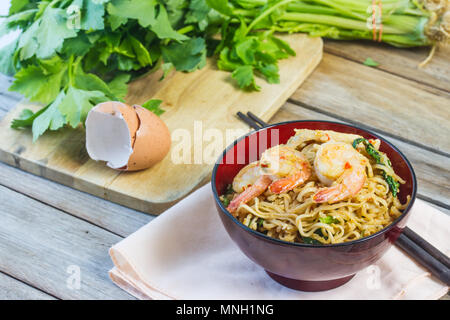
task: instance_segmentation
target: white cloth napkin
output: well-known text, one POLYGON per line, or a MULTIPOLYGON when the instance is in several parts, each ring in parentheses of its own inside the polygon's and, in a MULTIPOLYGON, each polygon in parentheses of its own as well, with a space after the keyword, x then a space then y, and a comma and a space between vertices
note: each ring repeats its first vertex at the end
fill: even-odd
MULTIPOLYGON (((115 266, 109 273, 112 280, 119 286, 131 294, 141 299, 274 299, 437 299, 447 293, 448 287, 435 278, 401 251, 394 246, 375 264, 361 271, 345 285, 331 290, 320 292, 301 292, 284 287, 270 278, 261 267, 249 260, 234 243, 225 231, 215 207, 210 184, 207 184, 110 249, 110 254, 115 266)), ((450 217, 417 199, 412 210, 408 226, 446 254, 450 253, 450 217)))

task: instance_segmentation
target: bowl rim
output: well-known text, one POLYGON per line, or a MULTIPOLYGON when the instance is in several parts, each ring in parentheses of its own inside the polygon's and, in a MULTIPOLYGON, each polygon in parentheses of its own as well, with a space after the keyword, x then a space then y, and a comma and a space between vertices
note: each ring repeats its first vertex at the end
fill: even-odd
POLYGON ((214 198, 221 211, 227 215, 231 220, 244 230, 262 239, 276 244, 283 245, 306 248, 325 248, 344 247, 362 243, 373 239, 395 227, 399 222, 405 218, 415 202, 417 190, 417 179, 413 168, 407 157, 394 145, 389 141, 370 130, 364 129, 355 125, 347 124, 342 122, 323 120, 291 120, 287 121, 275 123, 250 132, 238 138, 229 145, 221 154, 215 164, 212 172, 211 183, 214 198), (223 205, 219 198, 215 183, 217 171, 218 167, 222 164, 221 161, 225 156, 227 152, 239 142, 247 137, 255 134, 261 131, 269 129, 273 127, 294 123, 304 123, 307 122, 311 122, 335 124, 342 125, 364 131, 374 136, 381 141, 387 144, 402 157, 411 173, 412 177, 412 188, 411 199, 408 205, 404 210, 402 214, 386 227, 379 231, 371 235, 358 239, 346 242, 331 244, 308 244, 304 243, 290 242, 270 237, 256 230, 250 228, 242 223, 229 212, 223 205))

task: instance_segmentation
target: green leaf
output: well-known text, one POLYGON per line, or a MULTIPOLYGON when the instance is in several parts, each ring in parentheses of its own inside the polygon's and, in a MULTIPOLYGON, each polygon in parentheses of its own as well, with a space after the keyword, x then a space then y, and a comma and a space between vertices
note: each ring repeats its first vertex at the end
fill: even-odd
POLYGON ((186 14, 185 20, 185 24, 197 23, 198 26, 201 31, 205 30, 209 22, 208 21, 208 14, 211 10, 211 9, 207 4, 205 0, 192 0, 189 4, 189 10, 186 14))
POLYGON ((386 181, 393 196, 396 197, 399 191, 399 189, 400 185, 398 181, 396 181, 393 177, 389 175, 384 171, 383 170, 383 174, 382 174, 385 181, 386 181))
POLYGON ((61 113, 65 118, 68 124, 75 128, 81 123, 85 121, 87 114, 93 106, 101 102, 108 100, 104 93, 100 91, 90 91, 78 89, 74 87, 69 87, 66 95, 59 105, 58 108, 61 113))
POLYGON ((227 16, 229 16, 233 15, 233 7, 230 5, 228 0, 206 0, 207 4, 212 8, 223 14, 227 16))
POLYGON ((56 51, 60 50, 63 44, 64 39, 74 37, 78 34, 74 28, 68 28, 67 23, 67 15, 65 11, 61 9, 48 7, 44 12, 42 17, 39 19, 40 21, 39 27, 36 33, 36 39, 39 46, 36 55, 39 59, 44 59, 54 55, 56 51))
POLYGON ((52 130, 56 130, 64 126, 65 122, 64 116, 60 112, 58 108, 60 104, 64 99, 65 95, 64 91, 61 91, 55 100, 40 114, 35 118, 32 124, 33 142, 37 140, 39 136, 40 136, 48 129, 52 130))
POLYGON ((81 19, 81 29, 86 30, 104 30, 104 21, 103 17, 105 13, 105 9, 103 4, 97 1, 93 0, 83 0, 83 7, 81 19))
POLYGON ((148 51, 140 41, 134 37, 130 35, 127 38, 137 59, 137 60, 142 67, 145 67, 152 64, 152 60, 148 51))
POLYGON ((164 6, 160 4, 159 6, 159 12, 157 17, 155 21, 151 24, 153 32, 161 39, 171 39, 175 40, 180 41, 188 39, 188 37, 175 31, 172 27, 168 18, 167 12, 164 6))
POLYGON ((163 74, 159 80, 161 81, 165 79, 170 72, 174 69, 174 67, 172 63, 168 62, 169 63, 163 63, 161 67, 163 74))
POLYGON ((37 20, 24 32, 20 36, 18 44, 18 49, 20 49, 20 59, 25 60, 35 55, 39 47, 39 45, 36 38, 36 34, 39 32, 39 28, 40 20, 37 20))
POLYGON ((257 220, 257 225, 258 227, 262 227, 263 225, 264 219, 260 218, 257 220))
POLYGON ((29 109, 24 109, 19 116, 19 118, 13 119, 11 123, 11 128, 17 129, 20 128, 31 127, 33 123, 34 120, 48 108, 48 106, 43 108, 42 108, 34 114, 33 111, 29 109))
POLYGON ((112 31, 116 31, 119 27, 127 23, 128 19, 129 18, 118 16, 112 15, 108 15, 106 19, 110 26, 112 30, 112 31))
POLYGON ((16 72, 16 65, 14 61, 14 58, 16 50, 18 43, 18 39, 16 39, 16 40, 5 46, 0 49, 0 72, 6 75, 10 75, 11 76, 15 74, 16 72))
POLYGON ((41 66, 32 65, 18 71, 15 76, 15 80, 9 89, 11 91, 17 91, 32 101, 41 102, 39 103, 47 104, 51 103, 58 95, 61 89, 63 77, 68 67, 57 57, 50 60, 54 63, 53 68, 46 68, 45 61, 43 61, 41 66))
POLYGON ((11 15, 23 10, 30 2, 30 0, 11 0, 11 4, 9 10, 9 15, 11 15))
POLYGON ((157 1, 155 0, 112 0, 107 6, 107 10, 110 15, 124 19, 136 19, 142 27, 147 27, 155 22, 155 12, 157 1))
POLYGON ((127 84, 131 77, 131 75, 123 73, 116 76, 113 80, 108 83, 108 85, 111 91, 116 97, 120 99, 124 99, 127 94, 128 88, 128 84, 127 84))
POLYGON ((319 241, 313 238, 309 237, 302 237, 302 239, 303 243, 307 244, 316 245, 320 245, 323 244, 319 241))
POLYGON ((244 65, 235 69, 232 73, 232 78, 236 80, 240 88, 259 91, 260 87, 256 85, 254 77, 253 68, 252 66, 244 65))
POLYGON ((1 23, 0 24, 0 37, 16 29, 20 26, 21 23, 31 21, 37 11, 36 9, 30 9, 32 10, 28 10, 24 11, 11 15, 6 18, 2 19, 1 23))
POLYGON ((277 65, 272 63, 273 64, 269 64, 261 63, 256 67, 259 72, 265 77, 268 82, 272 84, 276 84, 280 83, 279 70, 277 65))
POLYGON ((226 197, 222 196, 224 197, 221 197, 220 199, 222 203, 225 207, 228 207, 229 203, 230 205, 230 200, 226 197))
POLYGON ((381 161, 381 156, 380 154, 368 140, 363 138, 358 138, 353 141, 352 145, 356 150, 357 145, 362 142, 365 146, 366 148, 366 152, 379 164, 383 164, 382 159, 381 161))
POLYGON ((372 67, 376 67, 379 66, 379 63, 375 61, 369 57, 363 62, 364 65, 372 67))
POLYGON ((251 65, 255 63, 255 53, 258 47, 258 40, 255 38, 251 37, 244 40, 234 45, 235 50, 237 55, 242 61, 245 64, 251 65))
POLYGON ((69 57, 70 56, 72 55, 77 56, 83 56, 88 53, 90 49, 95 45, 89 41, 88 37, 84 34, 81 34, 77 36, 77 37, 65 39, 64 42, 61 52, 63 54, 69 57))
POLYGON ((142 106, 143 107, 154 113, 158 116, 159 116, 165 112, 164 110, 160 108, 160 104, 162 103, 162 100, 152 99, 144 103, 142 106))
POLYGON ((336 224, 340 223, 340 221, 332 216, 329 215, 325 217, 319 217, 320 222, 327 224, 336 224))
POLYGON ((165 63, 171 62, 177 71, 186 71, 190 72, 203 67, 206 63, 206 49, 205 42, 203 38, 193 38, 186 41, 179 43, 174 42, 165 47, 161 47, 163 59, 165 63))

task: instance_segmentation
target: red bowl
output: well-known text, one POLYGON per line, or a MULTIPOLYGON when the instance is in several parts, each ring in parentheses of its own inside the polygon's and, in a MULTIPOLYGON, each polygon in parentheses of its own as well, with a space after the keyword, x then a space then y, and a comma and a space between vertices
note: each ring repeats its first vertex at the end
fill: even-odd
POLYGON ((212 188, 218 213, 227 232, 247 257, 265 269, 268 274, 276 281, 290 288, 305 291, 322 291, 337 287, 347 282, 359 271, 376 262, 389 249, 405 227, 410 210, 415 200, 417 185, 415 174, 411 165, 404 155, 392 144, 372 132, 353 126, 340 123, 324 121, 290 121, 272 125, 253 132, 238 139, 225 150, 215 165, 212 176, 212 188), (381 140, 380 150, 386 153, 389 158, 396 173, 407 182, 400 186, 399 199, 403 204, 409 194, 412 200, 399 218, 384 229, 372 235, 353 241, 337 244, 314 245, 299 243, 292 243, 272 238, 249 228, 240 222, 224 207, 219 198, 226 190, 227 185, 231 183, 236 174, 247 164, 258 159, 264 150, 278 144, 283 144, 294 134, 294 130, 299 128, 319 130, 332 130, 345 133, 357 134, 369 139, 377 139, 381 140))

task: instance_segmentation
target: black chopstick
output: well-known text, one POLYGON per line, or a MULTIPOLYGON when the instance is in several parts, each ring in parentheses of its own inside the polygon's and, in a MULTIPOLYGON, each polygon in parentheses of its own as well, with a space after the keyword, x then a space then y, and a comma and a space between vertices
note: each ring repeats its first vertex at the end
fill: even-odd
POLYGON ((437 260, 448 268, 450 268, 450 258, 443 253, 427 241, 421 237, 415 232, 409 228, 405 227, 402 232, 402 233, 422 248, 429 254, 437 260))
POLYGON ((237 116, 243 121, 246 123, 251 127, 256 130, 258 130, 262 128, 256 121, 239 111, 238 113, 237 111, 237 116))
MULTIPOLYGON (((450 258, 440 251, 408 227, 405 227, 395 243, 395 245, 399 247, 428 270, 435 276, 447 285, 450 285, 450 258)), ((236 114, 246 123, 256 130, 267 126, 268 124, 249 111, 246 116, 241 111, 236 114)))
POLYGON ((450 285, 450 269, 436 259, 431 255, 422 247, 411 239, 404 233, 402 233, 395 242, 396 246, 404 251, 415 260, 423 266, 435 276, 444 283, 448 286, 450 285))
POLYGON ((257 122, 261 127, 265 127, 268 126, 268 123, 265 122, 261 119, 251 112, 247 112, 248 117, 249 117, 253 120, 257 122))

